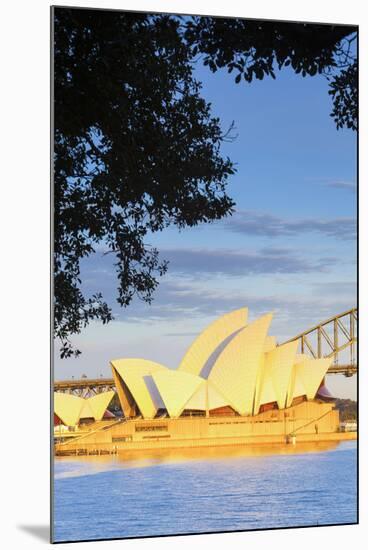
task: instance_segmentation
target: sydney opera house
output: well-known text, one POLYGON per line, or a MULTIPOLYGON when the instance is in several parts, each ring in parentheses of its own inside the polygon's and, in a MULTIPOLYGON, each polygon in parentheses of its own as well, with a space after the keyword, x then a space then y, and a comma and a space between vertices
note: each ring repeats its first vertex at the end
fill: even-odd
POLYGON ((117 419, 83 437, 83 447, 113 448, 118 452, 128 449, 249 444, 253 442, 262 443, 283 443, 292 440, 312 441, 333 438, 338 430, 339 418, 330 395, 323 383, 332 358, 316 359, 297 353, 297 340, 278 346, 275 337, 267 335, 273 314, 268 314, 251 323, 247 321, 247 308, 241 308, 225 315, 214 321, 193 341, 176 370, 146 359, 126 358, 111 360, 111 366, 116 389, 124 418, 117 419))
POLYGON ((76 426, 81 423, 88 423, 98 421, 110 416, 107 411, 107 408, 115 394, 115 391, 108 391, 94 396, 87 399, 73 395, 56 392, 54 394, 54 426, 76 426))

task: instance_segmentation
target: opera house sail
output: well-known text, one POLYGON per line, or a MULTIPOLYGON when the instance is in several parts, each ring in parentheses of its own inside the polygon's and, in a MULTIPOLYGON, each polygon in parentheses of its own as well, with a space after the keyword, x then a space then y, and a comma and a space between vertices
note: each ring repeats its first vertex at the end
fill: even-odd
POLYGON ((64 424, 76 425, 83 415, 92 417, 100 424, 95 428, 57 444, 57 451, 98 449, 122 452, 126 449, 227 445, 241 445, 255 443, 280 443, 300 441, 331 440, 338 438, 339 416, 332 399, 326 398, 326 392, 320 391, 333 358, 316 359, 298 353, 296 340, 279 346, 275 337, 268 334, 273 314, 267 314, 249 324, 247 307, 225 314, 203 330, 190 346, 176 370, 146 359, 134 358, 115 359, 111 361, 112 374, 123 417, 103 420, 103 413, 113 395, 83 403, 73 401, 72 396, 56 397, 55 412, 64 424))

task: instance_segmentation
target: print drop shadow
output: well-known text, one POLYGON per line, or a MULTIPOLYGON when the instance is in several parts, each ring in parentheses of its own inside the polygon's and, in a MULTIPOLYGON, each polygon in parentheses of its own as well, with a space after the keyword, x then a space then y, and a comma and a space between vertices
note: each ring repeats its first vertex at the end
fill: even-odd
POLYGON ((50 541, 50 529, 49 525, 17 525, 17 528, 32 535, 43 542, 49 543, 50 541))

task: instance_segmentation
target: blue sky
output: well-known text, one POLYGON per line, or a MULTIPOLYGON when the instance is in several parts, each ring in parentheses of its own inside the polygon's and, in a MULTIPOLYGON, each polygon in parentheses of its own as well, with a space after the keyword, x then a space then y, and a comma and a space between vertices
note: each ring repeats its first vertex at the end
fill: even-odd
MULTIPOLYGON (((237 138, 232 142, 223 144, 222 153, 236 163, 237 173, 229 179, 228 192, 236 203, 236 212, 231 218, 179 232, 173 228, 149 237, 148 242, 158 247, 162 257, 170 261, 168 273, 163 277, 152 306, 136 301, 128 309, 121 309, 114 300, 116 283, 111 257, 97 253, 82 265, 86 291, 102 290, 113 309, 116 320, 105 327, 94 322, 74 340, 83 353, 79 359, 55 360, 55 378, 110 375, 109 360, 118 357, 140 357, 155 360, 175 369, 194 336, 217 316, 240 306, 248 306, 250 319, 274 310, 271 332, 281 342, 322 320, 356 305, 356 252, 355 229, 356 201, 356 134, 349 130, 337 130, 330 115, 331 103, 326 79, 321 76, 303 78, 286 69, 277 74, 277 78, 238 84, 224 70, 214 74, 199 65, 195 73, 203 85, 202 94, 212 105, 212 113, 220 118, 224 132, 234 120, 237 138)), ((335 395, 356 398, 356 379, 330 375, 328 384, 335 395)))

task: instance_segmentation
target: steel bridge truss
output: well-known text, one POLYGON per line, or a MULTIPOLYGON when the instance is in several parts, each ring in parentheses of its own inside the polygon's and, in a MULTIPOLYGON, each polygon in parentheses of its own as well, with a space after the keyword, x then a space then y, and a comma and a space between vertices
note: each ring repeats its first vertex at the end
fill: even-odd
POLYGON ((307 354, 314 358, 333 357, 334 361, 328 372, 332 374, 345 374, 345 376, 351 376, 357 372, 357 307, 330 318, 310 329, 288 340, 287 342, 299 340, 299 353, 307 354))
POLYGON ((75 379, 59 381, 55 381, 54 386, 54 391, 65 393, 69 393, 84 398, 93 396, 106 391, 115 390, 114 380, 111 378, 99 378, 95 379, 84 378, 80 379, 75 379))

